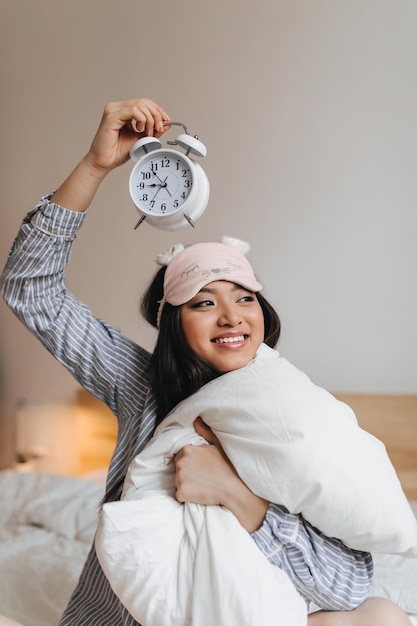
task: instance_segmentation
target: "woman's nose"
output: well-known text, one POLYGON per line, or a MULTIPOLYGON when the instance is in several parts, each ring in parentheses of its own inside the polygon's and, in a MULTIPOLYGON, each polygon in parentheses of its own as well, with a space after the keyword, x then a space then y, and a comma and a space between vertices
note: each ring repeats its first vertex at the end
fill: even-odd
POLYGON ((238 325, 242 322, 241 316, 238 310, 232 305, 223 306, 218 321, 219 326, 229 326, 233 327, 238 325))

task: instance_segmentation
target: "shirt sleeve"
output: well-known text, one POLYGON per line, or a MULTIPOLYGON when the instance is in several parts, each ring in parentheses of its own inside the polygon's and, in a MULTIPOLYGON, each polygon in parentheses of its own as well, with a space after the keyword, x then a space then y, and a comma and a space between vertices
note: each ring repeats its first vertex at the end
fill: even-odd
POLYGON ((270 503, 263 525, 251 535, 258 546, 272 564, 284 570, 299 592, 308 602, 312 602, 318 607, 325 610, 351 610, 357 607, 368 597, 373 575, 373 565, 372 556, 368 553, 350 549, 337 539, 327 537, 308 523, 301 515, 290 514, 284 507, 270 503))
POLYGON ((8 305, 22 322, 73 375, 82 386, 105 402, 117 414, 124 388, 129 390, 129 381, 134 379, 136 385, 147 387, 147 381, 141 380, 149 359, 149 354, 131 341, 123 337, 118 329, 95 317, 87 306, 76 299, 66 286, 65 271, 77 233, 87 214, 66 209, 49 201, 49 196, 45 196, 25 218, 10 252, 0 282, 3 296, 8 305))

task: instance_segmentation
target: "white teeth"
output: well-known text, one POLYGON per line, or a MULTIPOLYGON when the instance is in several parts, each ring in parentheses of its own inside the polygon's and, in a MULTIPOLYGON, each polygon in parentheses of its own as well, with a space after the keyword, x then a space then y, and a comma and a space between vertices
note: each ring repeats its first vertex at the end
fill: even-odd
POLYGON ((244 337, 242 334, 241 336, 229 337, 219 338, 214 341, 217 343, 221 343, 219 344, 227 343, 240 342, 244 341, 244 337))

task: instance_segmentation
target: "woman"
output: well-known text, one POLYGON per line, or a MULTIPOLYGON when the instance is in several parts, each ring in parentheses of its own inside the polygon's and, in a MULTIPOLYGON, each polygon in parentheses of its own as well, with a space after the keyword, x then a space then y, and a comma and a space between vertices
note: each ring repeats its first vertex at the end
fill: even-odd
MULTIPOLYGON (((161 136, 169 117, 160 106, 148 99, 141 98, 107 105, 89 151, 55 193, 42 199, 25 218, 9 257, 2 278, 3 295, 13 311, 85 388, 105 402, 118 417, 119 433, 117 445, 109 470, 106 492, 106 501, 118 499, 128 466, 137 453, 143 449, 159 421, 170 407, 170 403, 193 391, 192 387, 181 391, 178 398, 168 400, 154 396, 156 361, 164 356, 157 352, 153 356, 120 334, 117 330, 98 319, 66 289, 64 275, 72 244, 99 187, 109 172, 129 160, 129 150, 138 137, 145 135, 161 136)), ((397 607, 383 600, 366 600, 372 576, 372 560, 370 555, 347 549, 341 542, 324 537, 300 517, 288 514, 277 505, 268 503, 257 497, 240 481, 212 434, 198 422, 195 429, 213 445, 184 449, 177 457, 177 497, 179 501, 191 501, 203 504, 220 504, 230 509, 272 563, 286 571, 299 591, 306 599, 331 612, 317 613, 309 617, 310 624, 406 625, 409 621, 397 607)), ((113 593, 98 562, 93 545, 78 583, 61 621, 61 626, 132 626, 136 623, 113 593)), ((181 308, 182 321, 191 350, 206 363, 206 370, 198 385, 212 378, 213 369, 222 372, 231 367, 239 367, 239 344, 226 352, 219 364, 200 342, 201 336, 194 316, 204 317, 194 309, 181 308)), ((248 307, 254 313, 253 322, 247 321, 254 330, 251 351, 264 337, 260 326, 262 303, 256 296, 248 307)), ((229 331, 233 327, 234 311, 223 312, 217 323, 229 331)))

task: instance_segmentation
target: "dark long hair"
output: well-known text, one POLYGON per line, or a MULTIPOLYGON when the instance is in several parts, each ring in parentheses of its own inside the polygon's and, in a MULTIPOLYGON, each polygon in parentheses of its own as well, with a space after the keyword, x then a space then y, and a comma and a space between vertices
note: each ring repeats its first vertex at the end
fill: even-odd
MULTIPOLYGON (((151 358, 150 369, 150 383, 158 404, 158 423, 162 420, 178 403, 195 392, 202 386, 222 374, 204 361, 190 348, 185 338, 181 322, 181 307, 165 303, 161 317, 158 337, 154 351, 151 358)), ((166 268, 162 267, 155 275, 141 301, 141 313, 148 322, 156 328, 159 303, 163 296, 163 281, 166 268)), ((255 293, 263 312, 264 320, 264 342, 272 348, 276 346, 280 335, 281 326, 279 317, 273 306, 259 293, 255 293)))

